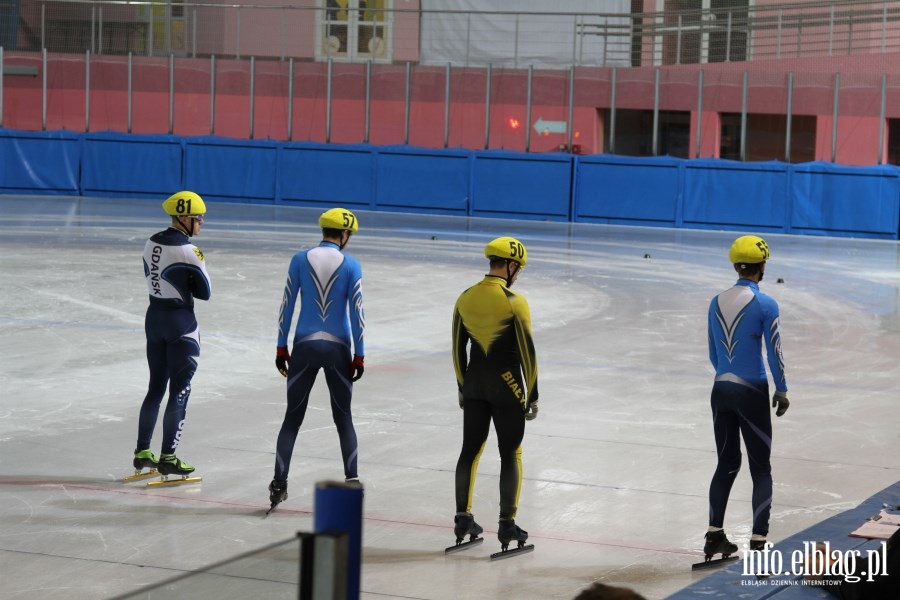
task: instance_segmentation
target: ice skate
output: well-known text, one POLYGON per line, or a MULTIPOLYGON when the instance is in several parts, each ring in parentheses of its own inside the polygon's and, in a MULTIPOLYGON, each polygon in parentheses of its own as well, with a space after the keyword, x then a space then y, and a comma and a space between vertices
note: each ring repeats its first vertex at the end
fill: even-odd
POLYGON ((133 475, 127 476, 122 480, 126 482, 138 480, 157 475, 158 459, 149 449, 142 450, 136 449, 134 453, 133 465, 135 470, 133 475), (146 471, 143 469, 149 469, 146 471))
POLYGON ((514 519, 500 519, 497 535, 501 545, 501 552, 495 553, 491 555, 491 560, 503 558, 508 558, 520 554, 530 552, 534 550, 534 544, 524 545, 528 537, 528 533, 515 524, 514 519), (517 542, 517 547, 512 550, 508 550, 509 544, 514 541, 517 542))
POLYGON ((351 478, 347 478, 345 481, 346 485, 356 488, 363 489, 363 485, 361 481, 360 481, 358 477, 351 478))
POLYGON ((271 505, 269 509, 267 510, 266 515, 270 514, 275 509, 277 505, 284 501, 288 498, 287 486, 287 481, 281 481, 274 479, 270 482, 268 489, 270 493, 270 501, 271 505))
POLYGON ((445 554, 461 551, 481 544, 484 540, 478 536, 483 532, 483 528, 475 522, 473 515, 467 512, 457 513, 454 518, 454 533, 456 537, 456 542, 454 546, 446 547, 445 554), (466 536, 469 536, 469 540, 465 542, 463 541, 466 536))
POLYGON ((190 477, 190 474, 194 472, 195 467, 178 458, 173 454, 162 454, 159 459, 157 469, 162 478, 157 481, 149 482, 147 487, 168 486, 197 482, 202 481, 202 477, 190 477), (172 479, 168 477, 172 475, 178 476, 172 479))
POLYGON ((705 533, 706 542, 704 546, 704 552, 705 560, 701 563, 696 563, 692 565, 692 570, 713 567, 738 560, 739 557, 731 557, 731 555, 737 551, 738 547, 727 539, 724 529, 712 532, 705 533), (712 558, 717 554, 722 554, 721 558, 717 559, 712 558))

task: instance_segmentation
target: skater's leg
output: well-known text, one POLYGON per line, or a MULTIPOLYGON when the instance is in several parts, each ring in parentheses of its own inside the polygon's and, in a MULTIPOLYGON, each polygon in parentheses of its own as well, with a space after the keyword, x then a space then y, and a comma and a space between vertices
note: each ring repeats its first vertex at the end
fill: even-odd
POLYGON ((344 467, 345 478, 349 480, 358 478, 357 460, 358 456, 358 442, 352 419, 351 404, 353 385, 349 377, 351 358, 346 348, 332 344, 336 349, 332 354, 331 366, 325 368, 325 375, 330 394, 332 415, 339 437, 344 467))
POLYGON ((767 535, 773 494, 773 484, 771 472, 771 464, 772 424, 768 401, 768 394, 764 395, 755 395, 743 403, 740 426, 747 454, 749 468, 753 485, 752 497, 753 519, 753 535, 764 540, 767 535))
POLYGON ((455 481, 456 495, 456 513, 470 513, 476 473, 482 452, 489 433, 491 418, 490 405, 483 400, 466 398, 464 406, 463 442, 456 469, 455 481))
POLYGON ((732 409, 732 399, 729 394, 735 385, 716 383, 713 388, 711 402, 715 440, 718 458, 718 463, 709 488, 709 500, 710 506, 709 527, 722 528, 729 495, 741 464, 739 417, 732 409))
POLYGON ((192 327, 185 329, 186 333, 176 340, 169 343, 167 352, 169 369, 169 395, 163 419, 163 433, 161 454, 174 454, 181 440, 185 418, 187 405, 191 390, 191 382, 196 370, 200 353, 199 329, 192 313, 188 313, 192 327))
POLYGON ((168 382, 168 370, 166 344, 148 332, 148 337, 146 347, 147 359, 150 375, 148 390, 140 409, 138 424, 138 432, 136 446, 136 450, 143 450, 150 449, 151 445, 153 432, 157 421, 160 405, 165 394, 168 382))
POLYGON ((518 403, 499 407, 495 405, 493 409, 493 420, 497 435, 501 462, 500 479, 500 520, 515 520, 521 487, 523 474, 521 456, 522 452, 521 445, 524 436, 525 424, 524 414, 518 403))
POLYGON ((318 373, 318 368, 309 364, 303 344, 294 345, 287 381, 287 406, 282 425, 276 443, 276 457, 274 479, 280 481, 287 481, 294 446, 308 406, 309 396, 318 373))

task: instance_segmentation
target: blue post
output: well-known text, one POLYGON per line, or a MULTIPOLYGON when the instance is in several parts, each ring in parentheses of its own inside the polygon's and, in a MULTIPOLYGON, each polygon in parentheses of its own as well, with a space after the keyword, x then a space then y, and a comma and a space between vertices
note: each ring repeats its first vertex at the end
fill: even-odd
POLYGON ((360 594, 363 490, 361 486, 332 481, 325 481, 316 483, 314 502, 314 532, 340 531, 348 533, 347 600, 359 600, 360 594))

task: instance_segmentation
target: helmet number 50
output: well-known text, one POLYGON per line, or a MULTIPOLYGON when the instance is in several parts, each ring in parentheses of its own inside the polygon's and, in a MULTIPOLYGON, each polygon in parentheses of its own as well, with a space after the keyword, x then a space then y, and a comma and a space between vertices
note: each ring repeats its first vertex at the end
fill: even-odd
POLYGON ((524 249, 520 243, 516 241, 512 240, 509 242, 510 250, 510 256, 513 258, 519 258, 523 257, 524 253, 524 249))

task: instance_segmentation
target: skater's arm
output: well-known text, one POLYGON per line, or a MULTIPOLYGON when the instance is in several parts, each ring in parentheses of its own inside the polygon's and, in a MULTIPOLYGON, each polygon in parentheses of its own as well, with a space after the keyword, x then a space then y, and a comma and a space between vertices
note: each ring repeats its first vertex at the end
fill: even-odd
POLYGON ((787 393, 787 386, 781 344, 779 309, 777 303, 771 298, 761 298, 764 316, 764 337, 766 345, 769 368, 777 391, 787 393))
POLYGON ((361 357, 365 356, 364 342, 365 320, 363 305, 362 282, 362 271, 359 262, 348 257, 347 262, 350 270, 352 282, 349 301, 349 305, 350 323, 353 340, 353 350, 355 355, 361 357))
POLYGON ((191 273, 189 278, 191 291, 194 298, 201 300, 208 300, 211 296, 211 284, 208 273, 206 269, 205 256, 199 248, 193 245, 188 245, 185 251, 186 261, 191 267, 191 273))
POLYGON ((278 332, 277 347, 284 347, 288 345, 288 339, 299 287, 300 276, 298 255, 294 255, 289 267, 282 302, 279 309, 278 322, 278 332))
POLYGON ((454 311, 452 321, 452 353, 458 388, 462 388, 464 381, 467 365, 467 347, 469 339, 468 333, 465 328, 459 310, 458 301, 454 311))
POLYGON ((527 390, 527 402, 530 404, 538 400, 538 369, 536 353, 532 333, 530 309, 528 304, 524 297, 516 295, 510 298, 510 302, 515 318, 515 328, 518 350, 527 390))

